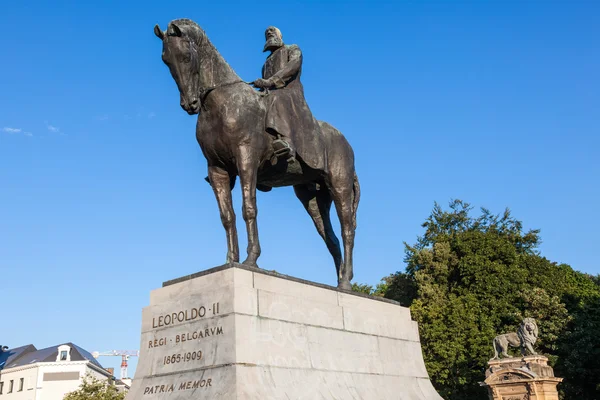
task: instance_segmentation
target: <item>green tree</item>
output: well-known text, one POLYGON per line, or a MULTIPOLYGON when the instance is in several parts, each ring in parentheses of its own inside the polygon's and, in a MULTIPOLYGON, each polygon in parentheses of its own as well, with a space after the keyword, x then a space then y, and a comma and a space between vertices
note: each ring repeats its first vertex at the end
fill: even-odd
POLYGON ((372 285, 353 283, 352 286, 352 290, 355 292, 362 293, 370 295, 374 295, 374 289, 372 285))
POLYGON ((101 381, 89 375, 84 378, 84 379, 78 390, 66 394, 63 400, 123 400, 125 396, 124 392, 119 392, 115 386, 106 381, 101 381))
POLYGON ((557 363, 557 375, 564 378, 562 385, 564 392, 568 394, 567 398, 588 399, 596 400, 600 398, 600 295, 585 302, 573 314, 573 323, 569 331, 560 339, 559 350, 559 359, 557 363))
POLYGON ((352 289, 353 291, 370 295, 383 297, 387 290, 387 286, 384 280, 374 288, 371 285, 354 283, 352 285, 352 289))
MULTIPOLYGON (((460 200, 450 202, 449 210, 445 210, 437 204, 423 225, 425 232, 413 245, 405 244, 406 273, 399 272, 384 278, 379 286, 381 294, 411 307, 412 315, 419 324, 423 351, 431 379, 442 396, 447 399, 480 399, 488 396, 478 383, 483 380, 487 362, 493 355, 492 340, 497 334, 515 331, 524 317, 535 317, 541 332, 535 347, 549 355, 558 376, 568 376, 566 369, 571 368, 562 355, 572 328, 579 326, 579 335, 568 340, 582 340, 582 349, 590 350, 594 343, 598 345, 599 339, 583 333, 590 331, 586 323, 596 327, 590 310, 582 308, 582 304, 600 293, 599 284, 590 277, 575 271, 567 265, 553 263, 540 255, 538 249, 540 239, 538 230, 525 231, 521 222, 513 218, 508 209, 498 216, 483 208, 479 216, 473 217, 470 205, 460 200), (575 316, 576 310, 581 310, 581 317, 575 316)), ((574 392, 565 384, 566 398, 576 398, 574 392)), ((591 384, 594 379, 590 373, 591 384)))

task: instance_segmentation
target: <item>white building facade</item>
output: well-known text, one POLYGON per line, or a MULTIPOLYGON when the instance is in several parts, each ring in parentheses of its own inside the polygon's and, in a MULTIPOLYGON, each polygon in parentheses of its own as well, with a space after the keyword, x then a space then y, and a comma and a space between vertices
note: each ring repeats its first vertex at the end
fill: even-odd
POLYGON ((0 400, 62 400, 66 394, 79 388, 87 374, 99 380, 114 380, 112 374, 106 370, 94 359, 90 353, 71 343, 61 345, 40 350, 31 345, 13 349, 7 349, 0 353, 0 400))

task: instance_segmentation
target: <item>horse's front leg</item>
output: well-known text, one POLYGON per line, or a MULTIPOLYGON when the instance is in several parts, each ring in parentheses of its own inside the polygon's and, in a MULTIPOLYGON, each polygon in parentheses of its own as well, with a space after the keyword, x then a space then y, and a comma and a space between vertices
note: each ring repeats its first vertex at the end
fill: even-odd
POLYGON ((240 179, 243 201, 243 215, 246 225, 248 238, 247 257, 243 264, 257 267, 257 260, 261 253, 261 251, 258 234, 257 221, 257 215, 256 192, 258 163, 256 153, 255 155, 251 146, 240 148, 240 153, 237 158, 238 162, 238 174, 240 179))
POLYGON ((235 221, 236 217, 233 208, 231 191, 232 181, 235 177, 232 178, 226 170, 216 167, 209 167, 208 172, 209 180, 215 194, 218 204, 220 212, 221 220, 226 231, 228 248, 226 263, 239 262, 239 249, 236 225, 235 221))

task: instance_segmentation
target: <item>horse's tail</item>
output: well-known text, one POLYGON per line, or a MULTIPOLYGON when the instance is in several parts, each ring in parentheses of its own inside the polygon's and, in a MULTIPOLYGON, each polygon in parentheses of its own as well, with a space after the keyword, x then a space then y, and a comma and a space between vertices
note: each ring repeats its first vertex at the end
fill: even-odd
POLYGON ((353 190, 354 194, 353 205, 352 204, 353 210, 352 209, 353 218, 353 226, 355 230, 357 226, 357 210, 360 199, 360 187, 358 179, 356 172, 354 173, 353 184, 353 190))

